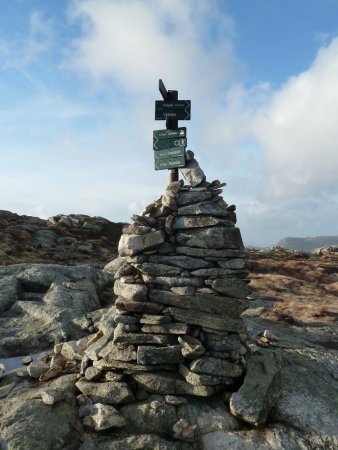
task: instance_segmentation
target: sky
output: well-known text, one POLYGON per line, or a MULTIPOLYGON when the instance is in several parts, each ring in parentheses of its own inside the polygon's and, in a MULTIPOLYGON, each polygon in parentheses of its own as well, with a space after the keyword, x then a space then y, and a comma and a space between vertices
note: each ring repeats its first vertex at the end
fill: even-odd
POLYGON ((226 202, 237 206, 238 225, 246 245, 270 246, 286 236, 338 235, 338 0, 48 0, 0 0, 0 209, 46 218, 52 215, 78 213, 104 217, 110 220, 127 222, 147 204, 160 197, 167 182, 167 171, 154 171, 151 131, 165 128, 165 121, 154 121, 154 101, 162 99, 157 87, 160 77, 168 89, 178 90, 180 99, 191 99, 191 121, 179 121, 179 126, 187 126, 188 144, 205 173, 208 181, 218 180, 228 183, 222 194, 226 202))

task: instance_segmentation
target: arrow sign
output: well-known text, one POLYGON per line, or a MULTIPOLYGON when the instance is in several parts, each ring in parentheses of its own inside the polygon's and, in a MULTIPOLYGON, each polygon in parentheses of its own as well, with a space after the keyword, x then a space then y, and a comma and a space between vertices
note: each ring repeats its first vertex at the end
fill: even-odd
POLYGON ((155 170, 160 170, 173 168, 184 167, 185 165, 185 158, 186 157, 182 156, 181 157, 165 159, 161 159, 155 158, 155 170))
POLYGON ((186 127, 182 127, 177 129, 153 130, 153 137, 155 143, 155 139, 160 140, 164 139, 181 138, 186 138, 186 127))
POLYGON ((176 101, 155 101, 155 120, 175 119, 176 120, 190 120, 191 106, 191 100, 178 100, 176 101))
POLYGON ((169 148, 167 149, 159 150, 154 152, 155 159, 168 159, 168 158, 184 156, 185 154, 185 148, 169 148))
POLYGON ((166 139, 160 140, 154 139, 153 145, 153 149, 156 150, 166 149, 178 147, 184 147, 184 149, 187 145, 187 139, 166 139))
POLYGON ((190 109, 191 107, 191 102, 190 100, 186 100, 166 101, 157 100, 156 102, 155 100, 155 109, 160 110, 169 110, 176 109, 174 110, 186 109, 186 108, 190 109))

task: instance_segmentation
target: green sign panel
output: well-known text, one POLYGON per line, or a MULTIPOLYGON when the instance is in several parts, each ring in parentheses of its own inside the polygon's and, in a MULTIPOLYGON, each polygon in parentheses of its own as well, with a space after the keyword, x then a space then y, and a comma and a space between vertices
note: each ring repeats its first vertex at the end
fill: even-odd
POLYGON ((155 130, 153 131, 153 135, 154 143, 156 139, 157 140, 169 139, 178 138, 186 138, 186 127, 182 127, 174 130, 172 129, 159 130, 155 130))
POLYGON ((164 120, 168 119, 185 120, 190 120, 191 106, 191 100, 178 100, 176 101, 155 101, 155 120, 164 120))
POLYGON ((168 159, 168 158, 184 156, 185 154, 185 148, 169 148, 167 149, 159 150, 154 153, 155 159, 168 159))
POLYGON ((174 168, 185 167, 185 156, 178 156, 180 157, 161 159, 156 157, 157 152, 155 152, 155 170, 161 170, 174 168))
POLYGON ((187 141, 184 137, 184 139, 177 139, 173 138, 175 139, 164 139, 160 140, 154 139, 153 145, 153 149, 157 151, 158 150, 171 148, 180 147, 184 147, 184 149, 187 145, 187 141))

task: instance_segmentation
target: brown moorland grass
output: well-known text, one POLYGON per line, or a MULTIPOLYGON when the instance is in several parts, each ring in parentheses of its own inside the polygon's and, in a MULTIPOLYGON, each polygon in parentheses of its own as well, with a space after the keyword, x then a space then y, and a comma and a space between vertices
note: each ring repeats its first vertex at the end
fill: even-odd
POLYGON ((337 320, 338 316, 338 255, 311 257, 300 257, 289 252, 279 252, 277 256, 272 252, 261 257, 259 252, 250 251, 248 254, 251 271, 251 285, 256 296, 271 301, 271 307, 261 316, 268 319, 285 321, 289 323, 315 325, 313 324, 333 322, 337 320))

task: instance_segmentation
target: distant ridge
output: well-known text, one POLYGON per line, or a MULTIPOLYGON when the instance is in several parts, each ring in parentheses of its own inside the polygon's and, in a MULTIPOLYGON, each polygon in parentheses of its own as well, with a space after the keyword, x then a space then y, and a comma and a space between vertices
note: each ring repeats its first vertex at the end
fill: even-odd
POLYGON ((310 251, 321 247, 325 247, 333 245, 338 245, 338 236, 318 236, 316 237, 308 237, 304 238, 296 237, 288 237, 284 238, 277 242, 276 246, 280 246, 280 247, 288 249, 292 249, 302 251, 310 251))

